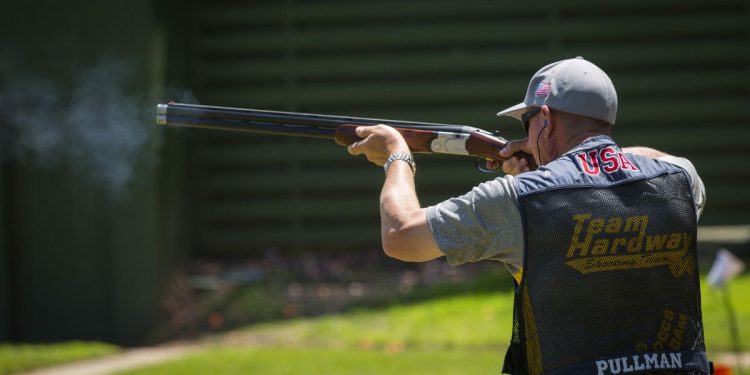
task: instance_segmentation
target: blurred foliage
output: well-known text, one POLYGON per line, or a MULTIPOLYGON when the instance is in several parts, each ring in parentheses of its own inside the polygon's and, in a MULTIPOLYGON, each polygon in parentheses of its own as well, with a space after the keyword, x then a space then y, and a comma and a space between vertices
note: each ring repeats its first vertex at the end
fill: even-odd
POLYGON ((441 260, 420 264, 396 263, 379 255, 370 259, 336 256, 298 257, 298 261, 288 260, 271 265, 264 263, 205 263, 194 265, 191 273, 174 275, 162 305, 168 317, 158 333, 159 340, 196 337, 206 334, 226 331, 251 324, 350 311, 357 309, 372 309, 417 303, 421 301, 461 294, 488 293, 511 289, 513 282, 507 271, 496 262, 484 262, 458 267, 449 267, 441 260))

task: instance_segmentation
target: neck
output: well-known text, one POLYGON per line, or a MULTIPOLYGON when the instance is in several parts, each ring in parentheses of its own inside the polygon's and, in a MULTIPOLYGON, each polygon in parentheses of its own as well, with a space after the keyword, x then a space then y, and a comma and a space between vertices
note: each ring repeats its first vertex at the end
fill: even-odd
POLYGON ((585 130, 572 134, 565 138, 566 140, 560 143, 557 143, 558 146, 553 148, 553 159, 555 159, 585 141, 585 140, 594 136, 607 135, 603 133, 589 130, 585 130))

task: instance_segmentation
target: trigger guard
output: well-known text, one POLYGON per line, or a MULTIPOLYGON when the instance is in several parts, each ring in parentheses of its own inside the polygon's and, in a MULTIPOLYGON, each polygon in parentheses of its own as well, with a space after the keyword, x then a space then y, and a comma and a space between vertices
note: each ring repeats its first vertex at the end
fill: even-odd
POLYGON ((487 167, 487 163, 490 159, 480 157, 476 159, 475 160, 475 166, 477 170, 483 173, 497 173, 501 170, 501 166, 499 163, 497 168, 492 168, 492 169, 487 167))

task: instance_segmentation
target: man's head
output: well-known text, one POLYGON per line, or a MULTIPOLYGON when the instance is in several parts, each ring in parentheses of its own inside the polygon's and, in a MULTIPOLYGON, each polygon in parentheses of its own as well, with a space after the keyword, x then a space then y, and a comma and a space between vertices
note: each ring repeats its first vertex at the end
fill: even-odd
POLYGON ((553 63, 542 68, 533 76, 529 84, 524 102, 499 112, 498 116, 506 115, 521 120, 528 135, 528 149, 534 154, 537 164, 541 165, 556 158, 588 137, 598 134, 610 134, 612 125, 615 121, 617 109, 617 96, 613 85, 607 74, 590 62, 579 57, 553 63))
POLYGON ((613 125, 615 122, 618 104, 617 96, 614 86, 606 73, 592 63, 578 56, 577 58, 559 61, 548 65, 540 69, 531 79, 523 102, 499 112, 498 116, 506 115, 521 120, 521 115, 533 108, 541 108, 544 104, 553 110, 604 121, 613 125))

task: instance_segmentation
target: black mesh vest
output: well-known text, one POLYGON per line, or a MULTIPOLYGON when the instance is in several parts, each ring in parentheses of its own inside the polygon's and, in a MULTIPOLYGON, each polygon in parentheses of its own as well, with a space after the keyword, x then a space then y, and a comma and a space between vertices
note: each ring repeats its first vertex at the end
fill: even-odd
POLYGON ((523 276, 515 292, 513 335, 502 372, 517 374, 618 374, 641 373, 708 373, 709 367, 705 354, 696 253, 696 215, 687 174, 677 166, 629 154, 623 154, 610 138, 601 136, 590 139, 561 157, 536 171, 517 176, 516 183, 525 234, 523 276))

